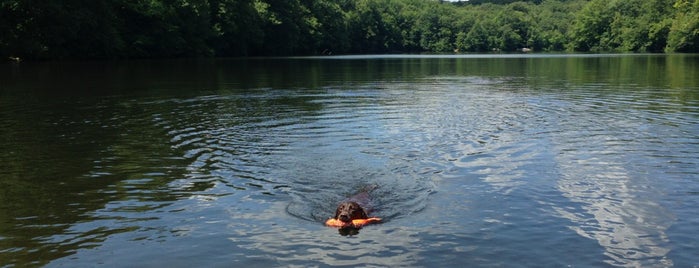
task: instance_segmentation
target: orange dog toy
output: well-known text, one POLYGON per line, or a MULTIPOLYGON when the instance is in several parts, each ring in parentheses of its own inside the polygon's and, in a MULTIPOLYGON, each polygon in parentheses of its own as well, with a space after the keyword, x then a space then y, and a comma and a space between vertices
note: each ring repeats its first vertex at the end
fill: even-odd
POLYGON ((352 222, 351 223, 347 222, 348 223, 332 218, 328 219, 325 224, 328 226, 335 227, 345 228, 347 227, 360 228, 365 225, 373 223, 377 223, 381 222, 381 218, 377 218, 373 217, 372 218, 364 219, 358 219, 352 220, 352 222))

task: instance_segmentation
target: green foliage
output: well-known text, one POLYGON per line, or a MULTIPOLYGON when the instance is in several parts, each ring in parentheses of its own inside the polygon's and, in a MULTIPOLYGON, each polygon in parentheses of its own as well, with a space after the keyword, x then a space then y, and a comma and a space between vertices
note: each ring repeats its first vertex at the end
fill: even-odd
POLYGON ((580 1, 570 2, 566 2, 554 0, 545 0, 539 7, 537 11, 532 13, 533 19, 536 22, 534 32, 533 30, 530 46, 537 51, 564 51, 569 41, 568 36, 571 30, 571 20, 575 15, 576 12, 580 11, 586 2, 580 1))
POLYGON ((111 23, 116 17, 110 1, 68 0, 60 2, 56 1, 35 1, 5 0, 0 5, 0 31, 0 56, 7 56, 11 55, 50 58, 66 58, 80 56, 79 53, 86 57, 97 57, 116 54, 122 44, 115 26, 111 23))
POLYGON ((669 52, 699 52, 699 1, 695 0, 693 2, 689 0, 677 0, 673 6, 677 11, 676 17, 673 21, 669 32, 666 50, 669 52))
POLYGON ((606 6, 608 0, 592 0, 578 13, 572 27, 569 46, 572 50, 581 51, 595 51, 605 49, 600 46, 608 36, 605 35, 609 30, 612 18, 612 16, 606 6))
POLYGON ((249 55, 254 52, 255 48, 262 45, 264 36, 263 25, 274 18, 270 18, 266 11, 268 5, 265 5, 258 1, 248 0, 209 0, 211 16, 210 27, 211 34, 209 42, 211 47, 217 55, 224 56, 241 56, 249 55))
MULTIPOLYGON (((683 38, 691 35, 691 29, 688 33, 682 25, 692 20, 684 17, 684 12, 679 12, 673 7, 673 0, 592 0, 578 13, 571 34, 570 49, 580 51, 637 51, 648 52, 677 51, 679 47, 666 46, 669 37, 673 35, 671 25, 679 26, 673 30, 678 31, 676 36, 683 38)), ((680 0, 677 2, 683 2, 686 0, 680 0)))
POLYGON ((536 51, 584 51, 699 52, 699 0, 476 0, 457 2, 430 0, 120 0, 58 0, 52 1, 0 0, 0 58, 15 57, 41 59, 86 58, 233 56, 416 52, 480 52, 495 51, 512 52, 526 48, 536 51))

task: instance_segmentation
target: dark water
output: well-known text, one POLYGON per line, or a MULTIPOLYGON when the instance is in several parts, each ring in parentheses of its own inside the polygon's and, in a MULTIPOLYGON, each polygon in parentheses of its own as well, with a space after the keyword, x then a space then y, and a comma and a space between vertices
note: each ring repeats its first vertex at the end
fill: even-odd
POLYGON ((96 62, 0 63, 0 267, 90 267, 98 265, 128 267, 265 267, 288 266, 489 267, 673 267, 699 267, 699 55, 494 55, 488 56, 416 56, 96 62), (366 185, 378 185, 373 194, 376 212, 386 222, 362 228, 355 236, 343 236, 322 224, 334 211, 336 203, 366 185))

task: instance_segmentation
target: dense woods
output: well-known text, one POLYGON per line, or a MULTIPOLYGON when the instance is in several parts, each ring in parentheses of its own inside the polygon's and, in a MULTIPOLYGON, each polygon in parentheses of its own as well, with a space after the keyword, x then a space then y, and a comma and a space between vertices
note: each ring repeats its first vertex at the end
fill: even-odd
POLYGON ((0 0, 0 56, 4 59, 17 57, 26 59, 112 58, 280 55, 308 55, 366 53, 458 52, 515 51, 525 48, 538 51, 615 52, 699 52, 699 0, 541 0, 523 1, 501 0, 476 0, 457 2, 429 0, 126 0, 58 0, 52 1, 0 0))

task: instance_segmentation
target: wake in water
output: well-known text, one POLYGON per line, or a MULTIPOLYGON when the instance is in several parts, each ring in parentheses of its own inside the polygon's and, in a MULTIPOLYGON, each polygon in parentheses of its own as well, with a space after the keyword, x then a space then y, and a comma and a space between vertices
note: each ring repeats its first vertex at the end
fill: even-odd
MULTIPOLYGON (((311 167, 298 169, 296 174, 302 174, 302 176, 295 178, 288 192, 293 198, 287 208, 287 212, 296 217, 321 224, 335 213, 337 204, 369 185, 376 186, 371 193, 371 205, 373 209, 373 215, 381 218, 386 222, 398 217, 407 217, 423 209, 429 196, 434 190, 433 185, 429 177, 424 177, 419 174, 415 174, 375 170, 368 171, 366 166, 359 166, 361 162, 346 159, 339 163, 346 163, 345 168, 336 168, 333 163, 334 159, 326 159, 329 167, 311 167)), ((310 163, 318 163, 314 161, 310 163)))

